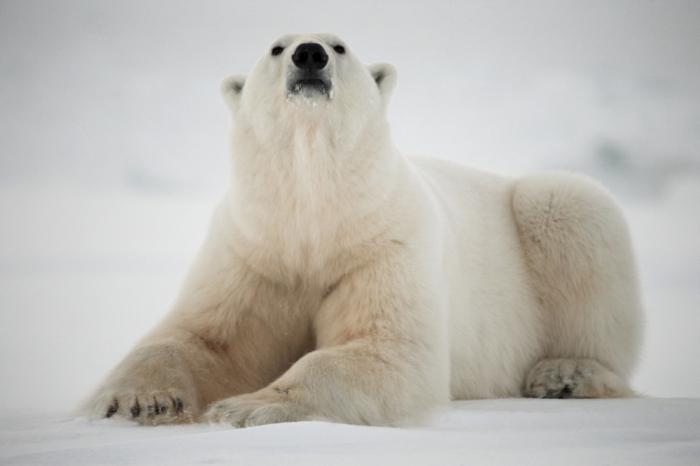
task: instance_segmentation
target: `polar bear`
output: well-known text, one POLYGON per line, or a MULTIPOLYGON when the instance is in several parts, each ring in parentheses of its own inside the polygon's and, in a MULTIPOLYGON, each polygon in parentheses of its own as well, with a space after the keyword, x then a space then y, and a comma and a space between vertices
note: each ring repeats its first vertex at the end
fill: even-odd
POLYGON ((636 272, 627 228, 619 207, 597 183, 575 174, 546 174, 509 178, 472 170, 449 162, 405 157, 393 146, 385 112, 397 75, 387 63, 364 67, 341 39, 325 33, 282 36, 259 60, 248 77, 226 78, 221 88, 233 115, 231 187, 215 212, 207 238, 171 312, 113 371, 83 408, 94 417, 122 416, 147 424, 209 420, 244 426, 311 419, 382 426, 418 422, 434 407, 453 399, 502 397, 581 398, 632 396, 628 381, 640 347, 641 315, 636 272))

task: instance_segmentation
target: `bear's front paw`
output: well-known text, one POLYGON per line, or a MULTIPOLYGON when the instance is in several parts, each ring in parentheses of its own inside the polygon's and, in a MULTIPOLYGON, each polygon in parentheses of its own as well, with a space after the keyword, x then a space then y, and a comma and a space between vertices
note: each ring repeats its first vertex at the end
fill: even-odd
POLYGON ((232 397, 213 403, 204 415, 204 419, 210 422, 223 422, 238 427, 248 427, 275 423, 300 421, 311 419, 310 410, 297 402, 290 400, 286 394, 267 388, 254 393, 232 397))
POLYGON ((84 410, 90 418, 109 418, 117 416, 136 421, 142 424, 149 425, 190 422, 194 421, 197 409, 193 398, 176 389, 106 389, 93 398, 87 405, 84 410))

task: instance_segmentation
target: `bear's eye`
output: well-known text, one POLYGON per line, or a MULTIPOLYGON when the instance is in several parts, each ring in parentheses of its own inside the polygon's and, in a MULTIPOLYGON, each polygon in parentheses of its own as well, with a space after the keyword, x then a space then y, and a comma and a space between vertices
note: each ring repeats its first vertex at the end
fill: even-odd
POLYGON ((340 45, 337 45, 333 47, 334 51, 339 54, 343 54, 345 53, 345 49, 344 46, 340 45))
POLYGON ((271 55, 274 56, 280 55, 283 52, 284 48, 280 46, 276 46, 271 49, 271 55))

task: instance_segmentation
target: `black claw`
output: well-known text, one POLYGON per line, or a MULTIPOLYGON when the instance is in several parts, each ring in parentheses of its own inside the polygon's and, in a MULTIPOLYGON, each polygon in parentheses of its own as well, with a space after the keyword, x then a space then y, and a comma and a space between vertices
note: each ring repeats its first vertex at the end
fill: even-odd
POLYGON ((569 385, 565 385, 561 392, 559 397, 563 399, 573 398, 573 390, 571 386, 569 385))
POLYGON ((154 415, 158 415, 162 413, 161 409, 162 408, 159 404, 158 401, 154 399, 154 406, 153 404, 154 415))
POLYGON ((136 418, 137 416, 138 418, 141 413, 141 407, 137 400, 136 403, 136 404, 132 406, 130 412, 131 410, 132 417, 136 418))
POLYGON ((159 414, 163 414, 167 411, 167 407, 164 405, 157 405, 157 406, 159 410, 159 414))
POLYGON ((182 413, 184 409, 184 405, 182 400, 179 398, 175 398, 174 402, 175 412, 178 413, 182 413))
POLYGON ((114 400, 112 404, 109 407, 106 413, 105 417, 108 418, 112 417, 118 410, 119 406, 118 401, 114 400))

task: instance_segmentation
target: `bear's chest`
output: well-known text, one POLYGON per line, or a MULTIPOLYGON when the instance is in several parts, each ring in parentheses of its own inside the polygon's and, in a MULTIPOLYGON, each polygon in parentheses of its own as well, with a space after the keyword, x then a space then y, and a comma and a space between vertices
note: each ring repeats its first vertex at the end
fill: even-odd
POLYGON ((258 273, 278 283, 293 283, 302 282, 322 287, 335 283, 349 272, 382 256, 387 244, 395 238, 382 215, 356 216, 343 216, 340 208, 327 210, 303 209, 299 211, 275 212, 267 216, 258 216, 254 219, 235 218, 232 230, 234 247, 239 255, 258 273))

